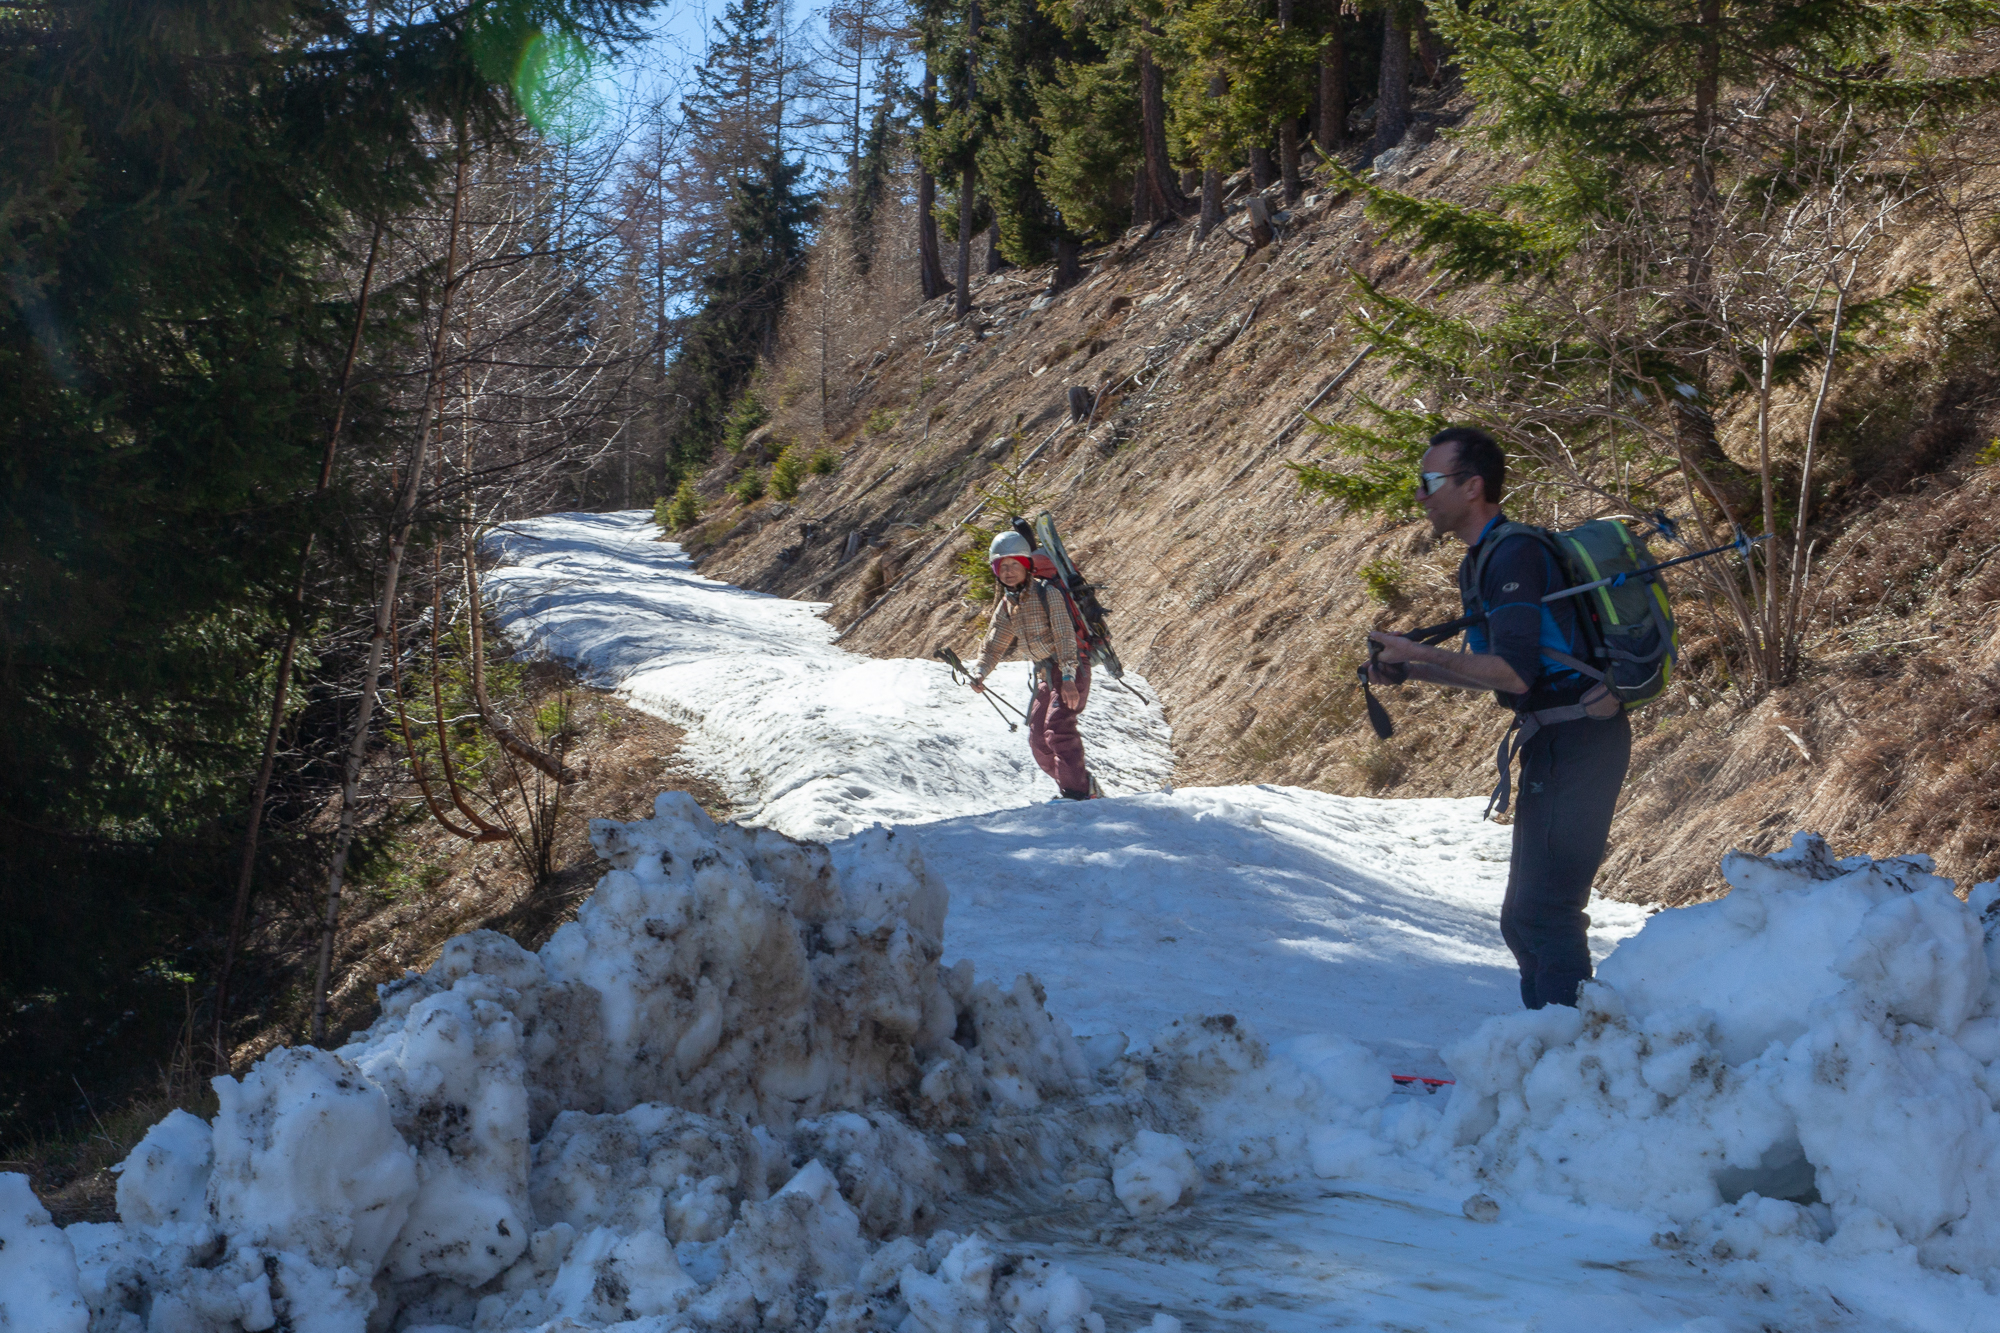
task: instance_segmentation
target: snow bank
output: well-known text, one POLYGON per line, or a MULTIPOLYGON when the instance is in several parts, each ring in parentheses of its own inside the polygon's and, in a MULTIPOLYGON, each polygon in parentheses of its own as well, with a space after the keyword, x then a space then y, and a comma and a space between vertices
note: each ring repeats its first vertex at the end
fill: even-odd
POLYGON ((593 842, 613 867, 572 921, 536 955, 489 931, 454 938, 429 970, 384 988, 381 1018, 337 1051, 282 1049, 238 1079, 216 1079, 221 1108, 211 1125, 179 1111, 157 1124, 121 1168, 118 1223, 53 1228, 19 1176, 0 1177, 0 1327, 83 1333, 112 1333, 217 1333, 282 1327, 306 1333, 621 1327, 631 1333, 737 1328, 965 1330, 981 1319, 1028 1333, 1102 1333, 1086 1291, 1061 1269, 997 1251, 980 1235, 882 1240, 930 1229, 941 1198, 1036 1165, 1036 1135, 992 1126, 1094 1088, 1090 1063, 1029 977, 1006 990, 939 962, 947 897, 908 838, 875 829, 833 850, 710 821, 686 794, 667 793, 639 824, 594 823, 593 842))
POLYGON ((1549 1196, 1663 1217, 1677 1226, 1660 1243, 1702 1247, 1714 1259, 1751 1258, 1823 1242, 1838 1255, 1906 1252, 1927 1268, 2000 1276, 2000 981, 2000 886, 1981 885, 1963 902, 1922 856, 1834 859, 1818 836, 1800 833, 1788 850, 1765 858, 1735 852, 1722 865, 1733 892, 1717 902, 1661 913, 1607 960, 1575 1009, 1553 1008, 1495 1018, 1443 1053, 1459 1082, 1426 1142, 1438 1164, 1497 1192, 1549 1196))

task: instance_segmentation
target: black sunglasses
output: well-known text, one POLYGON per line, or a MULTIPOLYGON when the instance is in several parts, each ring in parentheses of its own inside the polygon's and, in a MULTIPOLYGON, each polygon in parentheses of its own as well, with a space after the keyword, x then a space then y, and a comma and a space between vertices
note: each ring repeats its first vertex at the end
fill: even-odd
POLYGON ((1448 473, 1430 472, 1421 472, 1417 494, 1421 497, 1427 497, 1436 493, 1448 480, 1476 474, 1463 470, 1448 473))

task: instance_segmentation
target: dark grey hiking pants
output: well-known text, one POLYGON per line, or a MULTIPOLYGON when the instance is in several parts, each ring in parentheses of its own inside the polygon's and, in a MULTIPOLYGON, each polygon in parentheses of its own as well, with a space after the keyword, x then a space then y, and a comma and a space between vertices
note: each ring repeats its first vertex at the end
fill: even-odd
POLYGON ((1578 986, 1593 974, 1586 932, 1590 923, 1586 910, 1593 880, 1605 851, 1613 812, 1631 755, 1630 720, 1622 713, 1608 720, 1579 720, 1542 727, 1521 749, 1520 789, 1515 811, 1509 879, 1500 919, 1502 936, 1520 966, 1523 1003, 1532 1010, 1551 1004, 1574 1005, 1578 986))

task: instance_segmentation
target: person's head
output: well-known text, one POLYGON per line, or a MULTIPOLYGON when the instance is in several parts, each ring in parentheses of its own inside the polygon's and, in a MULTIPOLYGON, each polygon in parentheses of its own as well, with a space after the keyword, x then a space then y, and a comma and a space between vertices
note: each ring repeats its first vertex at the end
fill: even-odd
POLYGON ((1453 532, 1470 544, 1498 510, 1505 483, 1505 458, 1497 443, 1485 432, 1474 427, 1456 426, 1434 434, 1420 464, 1419 499, 1436 533, 1453 532))
POLYGON ((1032 553, 1025 539, 1016 531, 1006 530, 994 536, 989 548, 989 562, 997 579, 1004 588, 1017 588, 1028 582, 1032 567, 1032 553))

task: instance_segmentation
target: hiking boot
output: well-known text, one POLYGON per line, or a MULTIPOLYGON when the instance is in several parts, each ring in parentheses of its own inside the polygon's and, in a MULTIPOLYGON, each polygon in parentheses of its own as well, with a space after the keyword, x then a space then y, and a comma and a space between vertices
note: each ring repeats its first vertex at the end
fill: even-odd
POLYGON ((1083 789, 1059 788, 1060 794, 1058 800, 1080 801, 1092 799, 1099 794, 1095 789, 1094 781, 1091 786, 1083 789))

